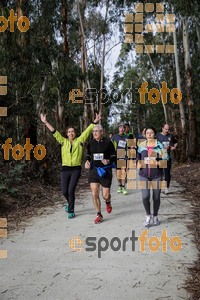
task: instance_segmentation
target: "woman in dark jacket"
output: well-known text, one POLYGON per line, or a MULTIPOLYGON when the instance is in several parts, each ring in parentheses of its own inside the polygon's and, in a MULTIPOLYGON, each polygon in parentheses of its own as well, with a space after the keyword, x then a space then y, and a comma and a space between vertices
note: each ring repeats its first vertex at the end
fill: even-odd
POLYGON ((158 219, 158 212, 160 205, 160 198, 161 188, 163 169, 165 167, 167 160, 167 151, 160 142, 155 139, 156 134, 156 130, 152 127, 147 127, 145 132, 146 136, 146 140, 139 144, 138 148, 137 161, 139 172, 142 195, 143 203, 146 213, 146 217, 144 222, 144 226, 147 227, 151 226, 151 222, 152 216, 151 217, 150 198, 150 189, 153 188, 153 225, 159 225, 160 223, 158 219))

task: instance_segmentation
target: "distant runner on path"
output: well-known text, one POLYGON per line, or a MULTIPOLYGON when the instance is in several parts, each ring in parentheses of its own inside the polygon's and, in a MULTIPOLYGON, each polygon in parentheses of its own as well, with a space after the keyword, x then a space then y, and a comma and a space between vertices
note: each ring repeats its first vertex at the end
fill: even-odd
POLYGON ((67 201, 65 210, 68 212, 68 218, 70 219, 75 217, 74 209, 75 203, 75 190, 79 179, 81 175, 81 165, 83 150, 83 144, 89 137, 95 125, 101 118, 101 114, 96 114, 96 117, 93 123, 89 125, 83 133, 78 137, 76 137, 76 132, 74 126, 67 126, 66 133, 67 137, 64 137, 47 122, 46 115, 41 113, 40 117, 42 121, 51 132, 56 140, 61 144, 62 169, 61 174, 61 182, 62 192, 67 201))
MULTIPOLYGON (((124 194, 122 195, 127 195, 128 193, 126 187, 125 188, 126 182, 126 178, 127 168, 125 158, 127 147, 127 139, 129 138, 128 135, 125 134, 125 126, 122 124, 121 123, 118 127, 118 134, 115 134, 112 139, 114 146, 117 152, 119 151, 117 150, 124 150, 124 154, 122 159, 119 158, 117 159, 122 161, 126 164, 122 166, 124 167, 118 167, 116 172, 118 183, 118 188, 117 192, 120 193, 124 194)), ((118 164, 118 166, 120 162, 118 160, 118 164)), ((118 153, 117 154, 118 156, 118 153)))
POLYGON ((157 134, 156 137, 163 145, 166 150, 167 148, 168 156, 167 167, 168 168, 164 169, 165 177, 165 179, 167 183, 167 186, 165 190, 165 194, 169 194, 170 191, 169 190, 171 178, 171 170, 172 162, 171 153, 171 149, 172 151, 176 150, 178 143, 177 139, 169 132, 170 128, 171 127, 167 124, 164 124, 162 127, 162 132, 157 134))

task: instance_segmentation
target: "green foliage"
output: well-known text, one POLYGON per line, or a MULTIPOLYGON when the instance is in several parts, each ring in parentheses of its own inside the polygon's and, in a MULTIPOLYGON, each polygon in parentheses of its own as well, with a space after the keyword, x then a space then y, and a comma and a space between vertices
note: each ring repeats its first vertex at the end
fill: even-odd
MULTIPOLYGON (((174 55, 164 54, 150 54, 150 58, 147 54, 140 54, 136 55, 134 51, 134 44, 128 44, 122 43, 121 49, 116 66, 117 70, 114 75, 114 78, 110 88, 118 87, 121 92, 132 84, 132 102, 125 100, 118 104, 114 103, 112 109, 117 111, 115 119, 125 122, 129 121, 136 130, 146 125, 154 125, 159 131, 165 119, 163 108, 161 102, 155 105, 149 103, 147 93, 145 105, 140 104, 140 97, 138 89, 144 81, 148 81, 148 89, 154 88, 159 89, 159 85, 165 80, 170 90, 177 87, 176 72, 174 55)), ((188 113, 186 98, 186 85, 183 43, 182 16, 188 16, 189 25, 188 29, 190 53, 192 65, 192 95, 195 105, 195 110, 197 117, 197 128, 199 131, 200 125, 200 109, 199 100, 200 94, 199 90, 200 46, 200 32, 199 27, 200 21, 199 17, 200 7, 199 1, 194 0, 189 2, 185 1, 175 0, 169 3, 165 3, 166 13, 172 13, 172 3, 176 19, 176 30, 178 47, 179 63, 181 78, 181 91, 183 96, 182 101, 185 110, 187 126, 189 126, 188 113)), ((181 128, 179 106, 171 103, 169 93, 168 96, 168 101, 165 106, 167 111, 169 125, 175 125, 177 130, 181 128)), ((145 44, 174 44, 173 35, 165 32, 166 33, 145 34, 145 44)), ((152 22, 155 17, 155 12, 145 16, 144 20, 144 24, 152 22)), ((156 4, 157 1, 150 1, 156 4)), ((120 31, 123 33, 123 26, 120 31)))
POLYGON ((26 164, 24 162, 20 161, 21 162, 14 163, 7 165, 2 166, 2 170, 6 171, 5 172, 1 172, 0 175, 0 194, 5 192, 13 196, 15 196, 18 192, 19 191, 18 186, 22 181, 22 175, 26 164))

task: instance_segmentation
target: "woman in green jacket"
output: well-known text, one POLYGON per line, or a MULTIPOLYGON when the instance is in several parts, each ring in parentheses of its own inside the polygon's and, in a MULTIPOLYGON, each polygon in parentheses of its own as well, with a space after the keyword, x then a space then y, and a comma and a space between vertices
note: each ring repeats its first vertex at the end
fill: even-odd
POLYGON ((61 182, 62 192, 67 201, 66 207, 65 209, 68 213, 68 218, 74 218, 75 216, 74 210, 75 200, 75 190, 79 179, 81 174, 81 165, 83 150, 83 144, 89 137, 92 131, 94 126, 98 123, 101 118, 100 114, 96 114, 96 117, 93 123, 89 125, 83 133, 78 137, 76 137, 75 127, 69 126, 66 130, 67 138, 63 137, 60 133, 51 126, 46 119, 46 115, 40 113, 41 120, 51 132, 55 138, 61 145, 62 168, 61 175, 61 182))

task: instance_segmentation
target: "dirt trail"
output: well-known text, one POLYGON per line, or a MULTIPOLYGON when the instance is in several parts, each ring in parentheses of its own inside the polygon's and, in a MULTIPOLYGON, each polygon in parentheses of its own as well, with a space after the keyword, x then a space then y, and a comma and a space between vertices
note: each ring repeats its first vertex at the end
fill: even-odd
POLYGON ((133 230, 136 236, 140 236, 144 230, 143 224, 144 216, 144 211, 139 190, 131 190, 127 196, 116 193, 117 188, 115 179, 112 188, 112 197, 113 211, 109 216, 106 212, 104 203, 102 203, 102 210, 105 222, 96 226, 93 222, 95 216, 90 192, 86 192, 77 202, 76 209, 76 218, 69 221, 63 207, 58 206, 54 213, 32 218, 17 232, 12 231, 5 240, 1 238, 0 248, 8 250, 8 259, 0 259, 0 300, 14 299, 25 300, 46 299, 50 300, 65 299, 139 299, 143 300, 174 299, 189 299, 189 295, 183 287, 188 274, 188 269, 197 258, 198 252, 193 242, 193 238, 187 226, 192 223, 192 216, 190 204, 187 200, 182 199, 180 195, 181 188, 174 180, 171 187, 172 193, 167 196, 162 193, 160 213, 161 226, 151 226, 147 233, 148 240, 154 236, 160 238, 164 229, 171 240, 176 235, 182 240, 182 249, 177 252, 172 252, 169 241, 166 252, 162 252, 162 244, 157 252, 150 252, 147 240, 145 244, 145 252, 141 252, 139 240, 135 242, 135 252, 132 248, 133 244, 130 239, 133 230), (83 245, 75 245, 84 249, 81 251, 71 251, 69 240, 78 237, 83 241, 83 245), (86 251, 87 246, 85 241, 87 237, 95 237, 96 251, 86 251), (106 241, 108 249, 103 251, 106 241), (127 243, 122 241, 128 236, 127 243), (124 244, 127 250, 122 250, 124 244), (111 250, 118 247, 118 251, 111 250), (118 238, 113 241, 114 236, 118 238))

